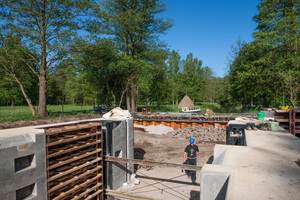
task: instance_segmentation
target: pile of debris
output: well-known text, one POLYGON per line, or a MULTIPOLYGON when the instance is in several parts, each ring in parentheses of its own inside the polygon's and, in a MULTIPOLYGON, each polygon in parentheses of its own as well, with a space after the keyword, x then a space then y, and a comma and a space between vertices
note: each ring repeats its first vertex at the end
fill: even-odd
POLYGON ((202 126, 204 127, 191 126, 193 127, 189 127, 172 131, 167 134, 171 136, 171 137, 182 138, 188 139, 192 137, 195 139, 196 143, 203 142, 220 142, 225 143, 226 141, 226 129, 224 128, 218 128, 208 127, 202 126))

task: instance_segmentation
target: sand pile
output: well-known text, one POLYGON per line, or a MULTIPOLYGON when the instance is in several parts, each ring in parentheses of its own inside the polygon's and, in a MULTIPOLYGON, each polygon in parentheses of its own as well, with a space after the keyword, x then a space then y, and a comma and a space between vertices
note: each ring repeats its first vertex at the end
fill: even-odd
POLYGON ((169 133, 167 132, 173 131, 175 130, 171 127, 169 127, 162 125, 158 125, 156 126, 150 125, 145 127, 145 131, 146 131, 151 134, 165 135, 169 133))
POLYGON ((226 142, 226 129, 224 128, 203 127, 198 127, 194 126, 193 127, 189 127, 169 132, 168 133, 171 137, 182 138, 188 139, 192 137, 195 139, 196 143, 205 141, 206 142, 226 142))

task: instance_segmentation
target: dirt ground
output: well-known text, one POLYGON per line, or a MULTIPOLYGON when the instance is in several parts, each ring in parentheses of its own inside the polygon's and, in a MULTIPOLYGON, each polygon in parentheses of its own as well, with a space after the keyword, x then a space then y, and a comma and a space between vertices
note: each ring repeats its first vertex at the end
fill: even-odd
MULTIPOLYGON (((225 144, 225 130, 203 127, 188 127, 190 128, 180 129, 175 131, 171 131, 164 134, 155 134, 155 131, 149 132, 138 130, 134 130, 134 155, 135 159, 140 159, 148 161, 163 162, 167 163, 182 164, 183 162, 183 153, 185 148, 189 143, 189 138, 194 137, 199 149, 199 156, 197 160, 197 165, 202 166, 206 163, 211 163, 213 159, 213 151, 215 144, 225 144)), ((176 168, 164 168, 154 167, 138 166, 136 174, 140 184, 128 188, 124 187, 120 188, 120 191, 125 194, 144 197, 147 199, 164 199, 168 200, 187 199, 191 200, 200 199, 200 173, 198 170, 197 175, 196 185, 192 184, 190 179, 187 176, 183 170, 176 168)), ((0 123, 0 129, 4 129, 47 124, 74 121, 96 118, 102 117, 100 115, 86 114, 79 114, 74 116, 65 116, 60 118, 44 119, 29 121, 21 121, 0 123)), ((154 126, 154 130, 158 128, 154 126)))
MULTIPOLYGON (((192 128, 191 127, 184 129, 170 132, 164 135, 158 134, 151 134, 148 132, 137 130, 134 131, 134 137, 135 159, 142 159, 147 161, 164 162, 166 163, 183 164, 183 154, 185 147, 189 144, 189 140, 185 138, 188 133, 194 137, 195 137, 199 150, 199 156, 197 160, 197 165, 202 166, 207 163, 211 163, 213 159, 213 151, 215 144, 222 144, 226 142, 221 138, 215 136, 213 140, 207 141, 207 136, 199 137, 193 134, 193 132, 200 132, 207 131, 207 127, 192 128)), ((177 200, 181 199, 196 200, 200 199, 200 172, 195 173, 197 176, 196 185, 192 184, 190 179, 187 176, 183 170, 176 168, 169 168, 151 167, 139 166, 137 171, 136 176, 140 182, 140 184, 132 186, 132 188, 127 187, 122 187, 119 191, 125 194, 130 195, 143 197, 146 199, 164 199, 177 200)), ((220 129, 214 133, 212 130, 210 134, 220 135, 220 129)))
POLYGON ((29 126, 41 125, 45 124, 49 124, 74 121, 89 119, 98 118, 102 117, 100 115, 90 114, 76 114, 78 115, 68 116, 64 116, 55 118, 47 119, 40 119, 28 121, 22 121, 24 120, 19 121, 9 122, 0 123, 0 130, 3 129, 15 128, 29 126))
MULTIPOLYGON (((163 135, 149 134, 145 132, 138 130, 134 130, 135 156, 136 159, 143 159, 148 161, 163 162, 182 164, 183 162, 183 154, 185 147, 189 144, 188 139, 172 137, 171 135, 163 135)), ((197 160, 197 164, 200 166, 210 161, 213 154, 213 148, 216 143, 224 143, 222 142, 209 142, 201 141, 197 143, 199 150, 199 157, 197 160)))

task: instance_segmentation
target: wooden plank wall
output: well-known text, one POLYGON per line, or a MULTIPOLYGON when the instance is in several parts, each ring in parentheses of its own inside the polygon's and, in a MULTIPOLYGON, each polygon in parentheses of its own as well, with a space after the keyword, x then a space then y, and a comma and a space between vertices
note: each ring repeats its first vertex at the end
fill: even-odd
POLYGON ((103 200, 103 170, 102 147, 102 130, 101 123, 89 123, 87 124, 80 124, 69 126, 50 128, 46 130, 46 154, 47 178, 48 199, 53 200, 74 199, 72 200, 87 199, 92 199, 103 200))

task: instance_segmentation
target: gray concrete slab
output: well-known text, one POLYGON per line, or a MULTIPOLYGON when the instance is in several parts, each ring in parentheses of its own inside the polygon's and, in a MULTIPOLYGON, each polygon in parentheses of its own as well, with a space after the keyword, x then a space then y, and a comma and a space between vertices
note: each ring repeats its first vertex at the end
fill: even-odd
MULTIPOLYGON (((203 192, 202 184, 205 185, 202 180, 207 174, 216 173, 221 173, 223 176, 228 173, 228 169, 232 170, 229 178, 226 196, 224 198, 232 200, 249 199, 293 199, 298 200, 300 196, 300 168, 296 161, 300 158, 300 141, 298 138, 281 128, 279 130, 273 131, 246 131, 247 146, 216 145, 216 149, 226 149, 226 153, 224 154, 222 163, 220 163, 220 157, 218 157, 218 169, 216 170, 214 165, 210 165, 206 164, 201 172, 201 191, 203 192)), ((216 199, 209 196, 201 196, 201 199, 216 199)), ((221 185, 223 181, 218 181, 213 183, 215 184, 221 185)), ((215 193, 217 191, 211 191, 215 193)))
POLYGON ((5 137, 0 137, 0 156, 1 160, 0 171, 0 195, 1 199, 19 199, 24 195, 31 193, 30 199, 38 199, 40 200, 47 199, 46 180, 45 146, 44 135, 43 133, 34 134, 30 133, 26 133, 28 134, 20 135, 16 134, 16 138, 12 135, 5 137), (30 188, 30 187, 32 186, 32 192, 30 188))
POLYGON ((158 167, 153 170, 149 170, 142 168, 138 170, 136 176, 141 183, 132 187, 128 186, 119 188, 117 191, 126 194, 141 197, 149 198, 157 200, 195 200, 200 199, 200 184, 199 186, 200 173, 198 170, 197 175, 197 180, 198 184, 194 185, 189 178, 188 179, 186 174, 180 171, 180 169, 174 168, 158 168, 158 167))

